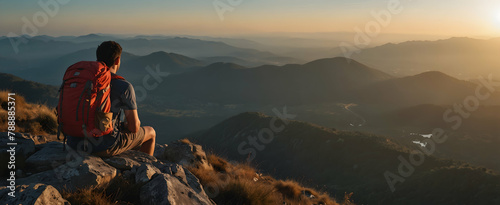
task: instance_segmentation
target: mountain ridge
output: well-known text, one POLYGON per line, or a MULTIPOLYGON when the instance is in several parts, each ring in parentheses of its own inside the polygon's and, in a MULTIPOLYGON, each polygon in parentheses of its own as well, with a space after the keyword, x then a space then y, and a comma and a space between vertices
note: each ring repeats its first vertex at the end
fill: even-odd
POLYGON ((197 99, 205 102, 228 103, 260 103, 269 104, 321 102, 342 99, 351 94, 349 90, 376 82, 391 78, 391 76, 380 71, 355 63, 348 63, 346 59, 339 58, 333 59, 338 65, 327 64, 317 67, 311 65, 325 62, 325 60, 316 62, 312 64, 291 64, 280 66, 268 65, 244 69, 236 64, 210 64, 207 69, 202 68, 191 72, 182 73, 178 75, 169 76, 167 81, 161 85, 162 89, 153 92, 166 98, 179 100, 188 99, 197 99), (221 65, 224 68, 216 68, 221 65))
POLYGON ((0 89, 4 90, 8 90, 14 93, 21 95, 26 96, 25 98, 28 102, 35 103, 47 104, 50 106, 55 107, 58 101, 57 90, 58 92, 58 87, 39 83, 33 81, 25 80, 17 76, 11 74, 5 73, 0 73, 0 89))
POLYGON ((462 100, 469 95, 474 94, 477 85, 474 83, 457 79, 440 71, 429 71, 420 74, 381 81, 357 90, 356 95, 360 101, 366 103, 387 104, 411 106, 422 104, 428 104, 447 105, 462 100))
MULTIPOLYGON (((383 174, 389 171, 397 174, 399 165, 398 156, 407 157, 420 148, 406 148, 385 137, 357 132, 341 131, 289 119, 282 119, 257 113, 243 113, 230 118, 207 130, 190 137, 207 148, 213 149, 219 153, 225 153, 229 159, 240 161, 250 160, 253 164, 257 164, 266 173, 270 173, 281 178, 299 178, 306 176, 311 177, 311 183, 321 184, 333 195, 341 195, 345 192, 355 192, 354 199, 355 203, 365 203, 376 202, 382 204, 431 204, 442 202, 442 198, 448 198, 447 203, 471 203, 478 199, 472 195, 467 193, 478 190, 480 183, 474 185, 466 190, 460 190, 439 182, 444 173, 446 180, 451 180, 458 184, 467 184, 470 179, 477 179, 486 185, 494 192, 500 192, 498 187, 494 188, 496 183, 500 182, 500 176, 483 168, 467 165, 461 162, 439 159, 424 155, 425 161, 421 165, 414 167, 416 172, 401 183, 395 183, 396 190, 393 194, 390 190, 383 174), (424 186, 420 186, 420 181, 435 182, 424 186), (266 135, 262 137, 263 130, 272 130, 265 131, 266 135), (427 197, 421 197, 423 193, 427 197)), ((486 192, 480 192, 485 198, 492 199, 486 192)))
POLYGON ((496 65, 500 64, 497 55, 500 51, 500 41, 497 39, 478 39, 463 37, 455 37, 453 38, 444 39, 433 41, 408 41, 395 44, 390 43, 361 50, 360 54, 355 54, 353 58, 370 66, 380 68, 386 72, 399 77, 413 75, 430 70, 435 70, 443 72, 454 77, 462 79, 479 75, 498 74, 498 70, 496 65))

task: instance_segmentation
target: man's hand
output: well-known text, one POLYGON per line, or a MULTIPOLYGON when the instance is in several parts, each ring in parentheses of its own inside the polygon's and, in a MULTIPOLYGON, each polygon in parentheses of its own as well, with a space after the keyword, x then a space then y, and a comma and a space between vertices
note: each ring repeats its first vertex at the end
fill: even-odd
POLYGON ((124 124, 128 129, 131 133, 137 133, 140 128, 140 126, 141 124, 139 119, 137 110, 124 110, 126 121, 127 119, 127 123, 124 124))

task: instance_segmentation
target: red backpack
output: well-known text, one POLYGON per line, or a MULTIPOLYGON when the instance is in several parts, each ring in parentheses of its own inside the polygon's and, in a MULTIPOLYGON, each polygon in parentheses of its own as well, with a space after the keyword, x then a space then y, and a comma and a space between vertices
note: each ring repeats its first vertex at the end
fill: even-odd
POLYGON ((113 132, 113 127, 110 97, 110 87, 111 77, 110 68, 101 62, 89 61, 82 61, 70 66, 66 71, 63 78, 63 83, 60 89, 59 102, 57 107, 59 128, 58 129, 58 139, 61 131, 64 136, 83 137, 99 137, 113 132))

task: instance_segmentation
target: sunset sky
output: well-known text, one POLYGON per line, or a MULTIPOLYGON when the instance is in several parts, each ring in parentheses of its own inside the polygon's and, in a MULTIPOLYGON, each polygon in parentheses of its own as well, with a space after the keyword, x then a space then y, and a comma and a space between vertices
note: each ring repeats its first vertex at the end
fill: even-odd
MULTIPOLYGON (((91 33, 126 34, 178 34, 201 35, 231 35, 279 32, 354 32, 355 27, 363 28, 369 22, 373 20, 372 11, 378 12, 382 10, 387 10, 389 0, 241 0, 240 4, 232 5, 226 0, 145 0, 141 1, 121 0, 109 0, 105 1, 91 0, 82 1, 72 0, 59 0, 65 3, 53 17, 49 17, 47 24, 39 27, 38 35, 81 35, 91 33), (234 10, 225 12, 222 20, 214 7, 214 1, 234 10)), ((400 3, 402 10, 399 14, 392 15, 392 19, 388 26, 382 28, 381 33, 434 35, 449 36, 492 37, 500 36, 500 0, 443 0, 439 1, 425 0, 390 0, 400 3)), ((6 35, 10 32, 21 35, 24 17, 33 23, 33 16, 43 10, 37 3, 42 2, 56 2, 56 0, 24 1, 16 1, 0 0, 0 35, 6 35)), ((38 19, 43 22, 43 17, 38 19)))

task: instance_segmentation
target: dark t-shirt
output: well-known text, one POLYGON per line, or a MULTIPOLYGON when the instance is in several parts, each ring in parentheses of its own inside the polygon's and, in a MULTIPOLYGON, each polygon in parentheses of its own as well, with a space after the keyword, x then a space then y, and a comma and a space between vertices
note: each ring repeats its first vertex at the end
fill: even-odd
MULTIPOLYGON (((119 79, 112 79, 111 84, 111 92, 110 96, 111 104, 111 112, 113 113, 114 125, 114 132, 111 136, 116 136, 119 132, 119 126, 121 122, 120 116, 121 110, 137 110, 137 105, 136 100, 135 91, 131 83, 125 80, 119 79)), ((111 74, 114 75, 116 74, 111 74)))
MULTIPOLYGON (((117 137, 120 133, 120 127, 121 121, 120 116, 121 110, 136 110, 137 108, 136 98, 134 89, 131 83, 125 80, 119 79, 112 79, 111 82, 110 101, 111 99, 111 111, 113 114, 113 118, 114 132, 107 135, 101 137, 93 138, 92 142, 93 141, 99 143, 89 143, 88 145, 93 147, 88 147, 94 152, 98 152, 103 151, 107 149, 113 145, 116 141, 117 137)), ((84 138, 67 136, 67 145, 75 150, 78 145, 84 138)), ((113 77, 116 74, 112 74, 113 77)))

